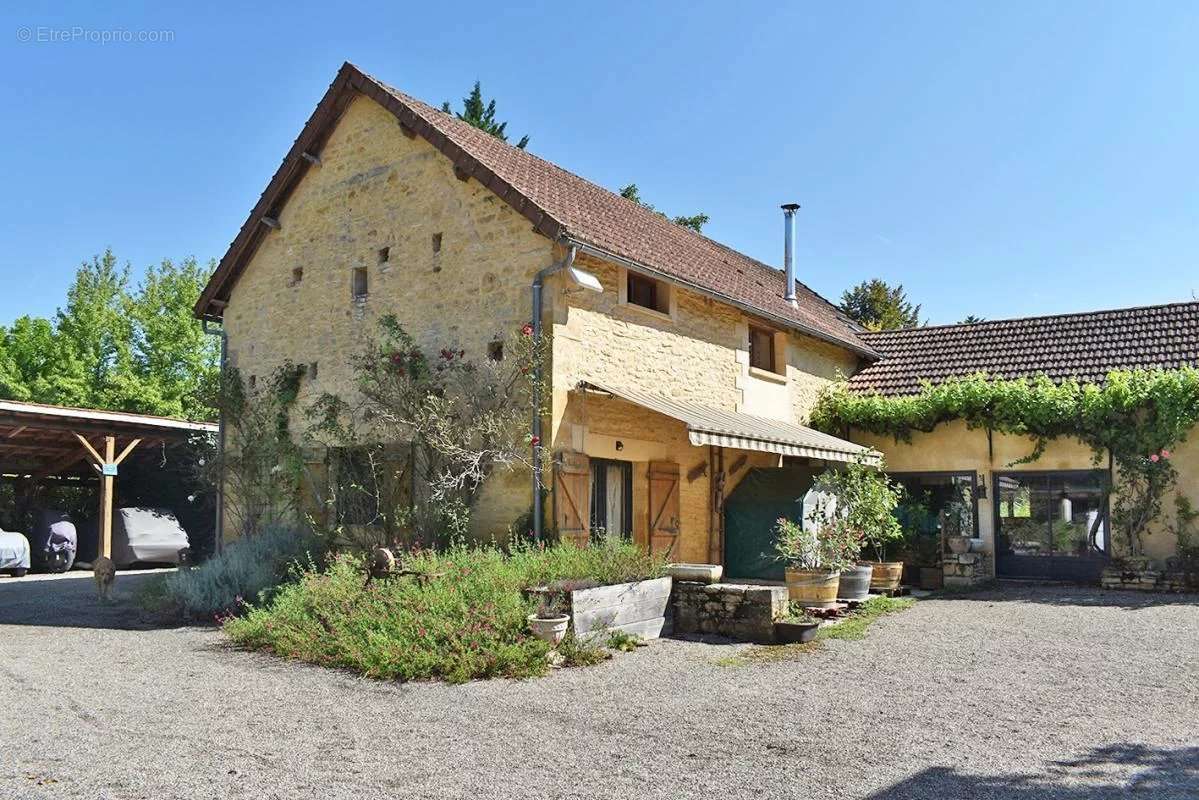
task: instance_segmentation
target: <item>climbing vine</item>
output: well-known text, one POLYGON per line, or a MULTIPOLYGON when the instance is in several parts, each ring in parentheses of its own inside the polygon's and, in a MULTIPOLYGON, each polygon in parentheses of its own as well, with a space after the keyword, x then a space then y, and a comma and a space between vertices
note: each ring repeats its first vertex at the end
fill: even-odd
POLYGON ((310 436, 326 444, 353 448, 363 460, 358 470, 362 478, 348 487, 371 507, 370 520, 362 520, 392 540, 400 529, 422 544, 442 544, 467 534, 470 515, 483 484, 494 472, 530 469, 539 443, 528 431, 535 396, 544 414, 549 395, 543 369, 548 353, 548 339, 534 337, 531 323, 495 338, 486 353, 470 353, 453 345, 426 353, 392 314, 380 318, 377 333, 352 361, 357 391, 350 399, 326 392, 308 410, 310 436), (406 443, 409 453, 406 469, 407 497, 388 491, 398 472, 387 460, 387 445, 377 443, 406 443))
POLYGON ((1183 368, 1175 370, 1111 371, 1102 385, 1084 384, 1071 380, 1056 384, 1044 376, 1033 379, 991 379, 982 374, 925 385, 918 395, 894 397, 851 393, 845 383, 833 384, 820 396, 811 416, 813 426, 832 432, 854 429, 892 437, 897 441, 910 441, 914 432, 930 432, 942 423, 962 420, 967 427, 1033 438, 1033 451, 1016 463, 1028 463, 1040 458, 1050 440, 1066 437, 1077 439, 1092 449, 1096 465, 1109 453, 1114 463, 1119 484, 1113 487, 1112 521, 1129 556, 1140 556, 1142 539, 1150 523, 1160 514, 1163 497, 1176 483, 1177 473, 1170 462, 1171 452, 1199 421, 1199 369, 1183 368))
POLYGON ((221 378, 219 393, 213 404, 219 408, 225 422, 227 439, 223 452, 218 450, 200 464, 201 477, 215 487, 224 483, 226 508, 233 530, 242 535, 254 535, 270 525, 292 520, 297 510, 297 490, 304 470, 301 450, 293 441, 290 431, 290 417, 297 400, 304 367, 288 362, 279 367, 269 376, 248 385, 235 367, 227 367, 221 378))

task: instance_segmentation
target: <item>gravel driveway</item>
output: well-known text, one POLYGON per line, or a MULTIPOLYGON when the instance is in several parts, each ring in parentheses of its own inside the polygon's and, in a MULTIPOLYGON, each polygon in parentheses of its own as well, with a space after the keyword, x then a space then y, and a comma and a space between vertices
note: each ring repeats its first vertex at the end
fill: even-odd
POLYGON ((204 798, 744 798, 1093 798, 1122 798, 1131 785, 1158 800, 1199 795, 1199 597, 1159 599, 1081 589, 1012 587, 950 599, 930 599, 874 625, 865 641, 834 641, 784 660, 745 660, 746 646, 663 640, 594 668, 559 671, 543 680, 481 682, 461 686, 380 683, 228 649, 214 629, 158 628, 139 622, 128 601, 139 576, 120 576, 117 606, 96 611, 87 574, 0 582, 0 797, 204 798))

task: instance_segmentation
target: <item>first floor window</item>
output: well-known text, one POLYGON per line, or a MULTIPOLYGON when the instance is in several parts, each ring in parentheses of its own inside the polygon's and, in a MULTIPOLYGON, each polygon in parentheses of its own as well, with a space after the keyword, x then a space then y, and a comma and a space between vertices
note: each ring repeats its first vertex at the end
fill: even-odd
POLYGON ((628 302, 637 305, 656 310, 658 305, 657 298, 657 283, 653 279, 630 272, 628 276, 628 302))
POLYGON ((670 297, 671 288, 668 284, 648 276, 639 274, 627 271, 626 295, 625 299, 628 304, 639 306, 667 315, 671 314, 670 297))
POLYGON ((593 539, 630 539, 632 535, 632 462, 603 459, 591 459, 591 498, 590 519, 591 535, 593 539))
POLYGON ((775 339, 774 332, 768 329, 750 326, 749 331, 749 344, 750 366, 759 369, 773 372, 777 371, 775 356, 775 339))
POLYGON ((353 269, 352 274, 352 295, 354 299, 364 299, 368 296, 369 290, 367 269, 364 267, 358 267, 353 269))

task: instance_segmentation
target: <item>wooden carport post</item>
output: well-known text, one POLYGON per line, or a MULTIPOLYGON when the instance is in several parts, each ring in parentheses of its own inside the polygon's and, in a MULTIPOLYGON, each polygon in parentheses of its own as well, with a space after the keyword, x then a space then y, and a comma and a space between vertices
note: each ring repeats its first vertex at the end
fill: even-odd
POLYGON ((116 455, 116 438, 110 435, 104 437, 104 458, 100 455, 84 437, 78 433, 74 434, 94 460, 93 466, 100 472, 101 478, 100 517, 100 555, 111 559, 112 519, 112 511, 116 476, 119 464, 137 447, 141 440, 135 438, 124 448, 120 454, 116 455))

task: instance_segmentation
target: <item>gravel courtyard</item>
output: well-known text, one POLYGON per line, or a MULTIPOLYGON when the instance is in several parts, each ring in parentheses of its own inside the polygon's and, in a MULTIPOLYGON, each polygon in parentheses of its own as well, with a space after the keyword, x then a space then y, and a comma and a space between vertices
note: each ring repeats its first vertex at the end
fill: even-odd
POLYGON ((121 576, 116 606, 97 608, 87 574, 0 582, 0 798, 95 798, 750 798, 1117 798, 1134 789, 1156 799, 1199 797, 1199 598, 1152 598, 1084 589, 1012 587, 950 599, 930 599, 876 624, 864 641, 836 641, 782 660, 745 659, 746 646, 662 640, 593 668, 557 671, 546 679, 449 685, 380 683, 229 649, 215 629, 154 627, 139 620, 129 597, 140 576, 121 576))

